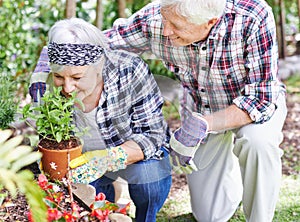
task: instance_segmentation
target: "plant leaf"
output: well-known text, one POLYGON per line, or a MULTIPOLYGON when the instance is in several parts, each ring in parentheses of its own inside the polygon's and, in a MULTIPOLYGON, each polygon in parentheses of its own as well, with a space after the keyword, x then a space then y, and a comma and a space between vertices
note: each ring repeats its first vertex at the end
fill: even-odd
POLYGON ((12 148, 13 149, 20 144, 23 140, 23 136, 19 135, 20 136, 16 136, 8 140, 4 143, 1 145, 0 154, 0 158, 6 155, 8 151, 9 152, 12 148))
POLYGON ((7 129, 5 130, 1 130, 0 137, 0 144, 7 140, 12 134, 13 133, 12 130, 7 129))
POLYGON ((19 171, 19 170, 25 166, 26 166, 40 159, 42 155, 40 152, 33 152, 29 154, 25 156, 24 156, 13 163, 11 167, 11 170, 15 172, 19 171))
POLYGON ((4 157, 7 161, 12 162, 20 158, 21 157, 26 155, 32 151, 32 148, 29 146, 22 145, 17 147, 12 150, 4 157))

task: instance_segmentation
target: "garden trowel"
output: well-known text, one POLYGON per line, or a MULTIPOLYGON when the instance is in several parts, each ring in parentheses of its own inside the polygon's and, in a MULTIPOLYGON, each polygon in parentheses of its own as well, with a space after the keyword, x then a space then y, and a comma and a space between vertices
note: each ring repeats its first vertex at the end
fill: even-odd
POLYGON ((74 198, 77 201, 83 206, 86 210, 91 211, 90 206, 95 200, 96 192, 95 188, 91 185, 87 184, 83 184, 77 183, 76 184, 72 184, 72 191, 74 198))

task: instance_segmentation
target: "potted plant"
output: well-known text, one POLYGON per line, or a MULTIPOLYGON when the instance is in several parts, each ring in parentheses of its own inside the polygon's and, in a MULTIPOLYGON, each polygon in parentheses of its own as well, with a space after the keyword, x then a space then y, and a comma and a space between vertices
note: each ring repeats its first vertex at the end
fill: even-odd
POLYGON ((36 126, 36 130, 40 138, 38 145, 38 149, 43 155, 41 159, 43 172, 48 174, 50 179, 59 180, 67 176, 69 165, 69 161, 81 155, 82 148, 82 144, 78 136, 75 136, 76 127, 73 121, 73 114, 76 103, 82 104, 76 97, 75 91, 67 98, 61 94, 61 87, 53 87, 52 89, 47 91, 42 98, 42 102, 37 106, 33 106, 30 104, 25 105, 22 110, 23 117, 28 124, 30 124, 28 118, 35 120, 36 126))

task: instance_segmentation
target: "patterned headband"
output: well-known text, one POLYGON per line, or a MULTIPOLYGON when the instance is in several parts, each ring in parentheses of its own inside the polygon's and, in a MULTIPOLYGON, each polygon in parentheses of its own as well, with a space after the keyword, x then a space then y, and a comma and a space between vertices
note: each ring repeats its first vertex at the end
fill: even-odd
POLYGON ((104 51, 103 47, 99 46, 100 45, 82 44, 58 44, 54 42, 50 42, 48 46, 48 54, 50 63, 61 65, 81 66, 88 65, 94 63, 99 60, 104 51))

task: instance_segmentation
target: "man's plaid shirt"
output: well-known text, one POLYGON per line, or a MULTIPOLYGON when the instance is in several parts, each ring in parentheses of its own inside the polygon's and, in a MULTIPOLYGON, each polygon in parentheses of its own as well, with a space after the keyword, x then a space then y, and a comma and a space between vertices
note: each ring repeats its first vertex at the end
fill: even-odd
MULTIPOLYGON (((132 140, 139 144, 144 154, 145 159, 153 158, 160 158, 160 149, 162 145, 167 145, 168 136, 167 126, 162 113, 163 98, 155 80, 147 65, 141 58, 134 54, 120 50, 115 50, 107 52, 108 57, 103 70, 103 74, 104 88, 97 108, 96 117, 100 132, 108 148, 120 145, 128 140, 132 140)), ((47 47, 44 47, 39 59, 37 66, 31 78, 31 83, 42 82, 47 82, 48 86, 53 84, 51 75, 47 76, 50 70, 48 64, 47 47)))
POLYGON ((262 123, 270 119, 276 108, 276 103, 279 93, 285 90, 283 85, 278 79, 278 53, 274 18, 271 9, 265 1, 255 0, 228 0, 225 12, 211 31, 207 40, 183 47, 173 47, 169 39, 163 36, 163 28, 159 2, 154 2, 143 8, 128 19, 119 19, 115 21, 113 28, 105 32, 110 39, 111 47, 140 53, 145 52, 153 53, 159 58, 163 60, 167 68, 175 73, 176 77, 181 81, 184 91, 183 106, 190 106, 186 98, 189 94, 192 99, 192 109, 203 114, 207 114, 221 110, 233 104, 248 113, 255 123, 262 123))

